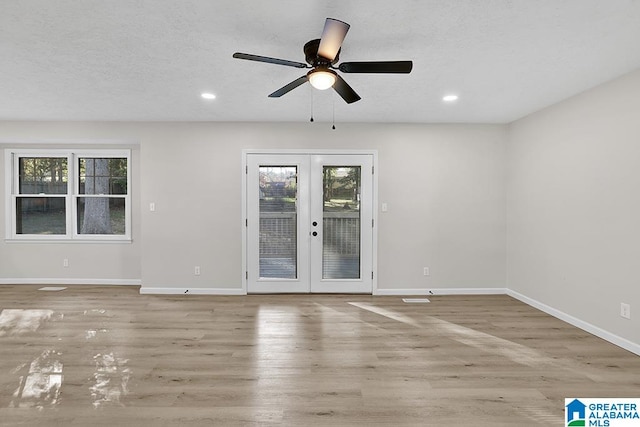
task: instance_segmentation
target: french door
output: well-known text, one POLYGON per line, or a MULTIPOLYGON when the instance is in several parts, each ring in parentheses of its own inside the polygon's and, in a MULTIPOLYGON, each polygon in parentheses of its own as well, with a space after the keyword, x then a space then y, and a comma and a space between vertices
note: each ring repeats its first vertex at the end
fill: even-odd
POLYGON ((247 206, 247 292, 252 293, 371 293, 373 281, 373 154, 247 154, 246 202, 247 206))

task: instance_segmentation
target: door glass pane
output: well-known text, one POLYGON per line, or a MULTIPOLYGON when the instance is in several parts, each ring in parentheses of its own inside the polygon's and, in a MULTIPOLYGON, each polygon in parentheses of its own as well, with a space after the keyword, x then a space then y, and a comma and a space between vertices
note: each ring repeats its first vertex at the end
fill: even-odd
POLYGON ((338 166, 323 166, 323 246, 322 279, 360 279, 360 212, 361 168, 357 166, 348 167, 338 166))
POLYGON ((297 166, 259 166, 259 175, 259 260, 260 278, 278 278, 293 279, 297 278, 297 166))

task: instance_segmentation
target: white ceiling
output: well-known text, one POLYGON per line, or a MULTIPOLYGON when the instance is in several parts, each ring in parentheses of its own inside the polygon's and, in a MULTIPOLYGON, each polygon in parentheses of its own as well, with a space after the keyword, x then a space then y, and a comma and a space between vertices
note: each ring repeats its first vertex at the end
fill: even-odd
POLYGON ((356 0, 321 1, 299 0, 0 0, 0 120, 301 121, 309 120, 312 104, 316 121, 331 121, 334 114, 336 122, 507 123, 640 67, 640 0, 356 0), (231 55, 237 51, 304 62, 303 43, 320 36, 326 16, 352 24, 342 48, 341 61, 392 60, 414 60, 414 71, 407 75, 341 74, 363 99, 349 106, 332 91, 312 91, 307 83, 279 99, 266 95, 304 74, 306 70, 234 59, 231 55), (456 93, 461 97, 454 105, 441 102, 443 94, 456 93), (199 95, 206 91, 216 93, 215 101, 204 101, 199 95))

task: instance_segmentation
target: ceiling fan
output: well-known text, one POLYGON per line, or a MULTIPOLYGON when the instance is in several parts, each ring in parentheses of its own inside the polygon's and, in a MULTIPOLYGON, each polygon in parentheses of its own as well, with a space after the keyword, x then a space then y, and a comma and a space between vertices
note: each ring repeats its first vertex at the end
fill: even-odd
POLYGON ((351 25, 336 19, 327 18, 321 38, 312 40, 306 43, 303 49, 307 64, 300 62, 237 52, 233 54, 233 58, 262 62, 299 68, 312 69, 307 74, 295 80, 270 94, 269 97, 280 97, 308 81, 315 89, 323 90, 333 87, 336 92, 349 104, 362 99, 334 70, 338 70, 344 73, 410 73, 413 65, 411 61, 380 61, 358 62, 343 62, 338 67, 334 65, 338 62, 342 43, 351 25))

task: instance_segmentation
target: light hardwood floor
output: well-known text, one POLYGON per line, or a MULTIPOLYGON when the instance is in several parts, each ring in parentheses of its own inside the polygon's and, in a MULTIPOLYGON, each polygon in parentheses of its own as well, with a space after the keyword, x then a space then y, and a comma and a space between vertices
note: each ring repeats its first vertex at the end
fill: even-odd
POLYGON ((137 287, 72 287, 60 292, 37 291, 40 286, 0 286, 0 425, 131 426, 249 425, 328 426, 372 425, 487 426, 563 425, 564 397, 640 397, 640 357, 582 331, 507 296, 433 296, 429 304, 405 304, 399 297, 290 295, 232 297, 139 295, 137 287))

